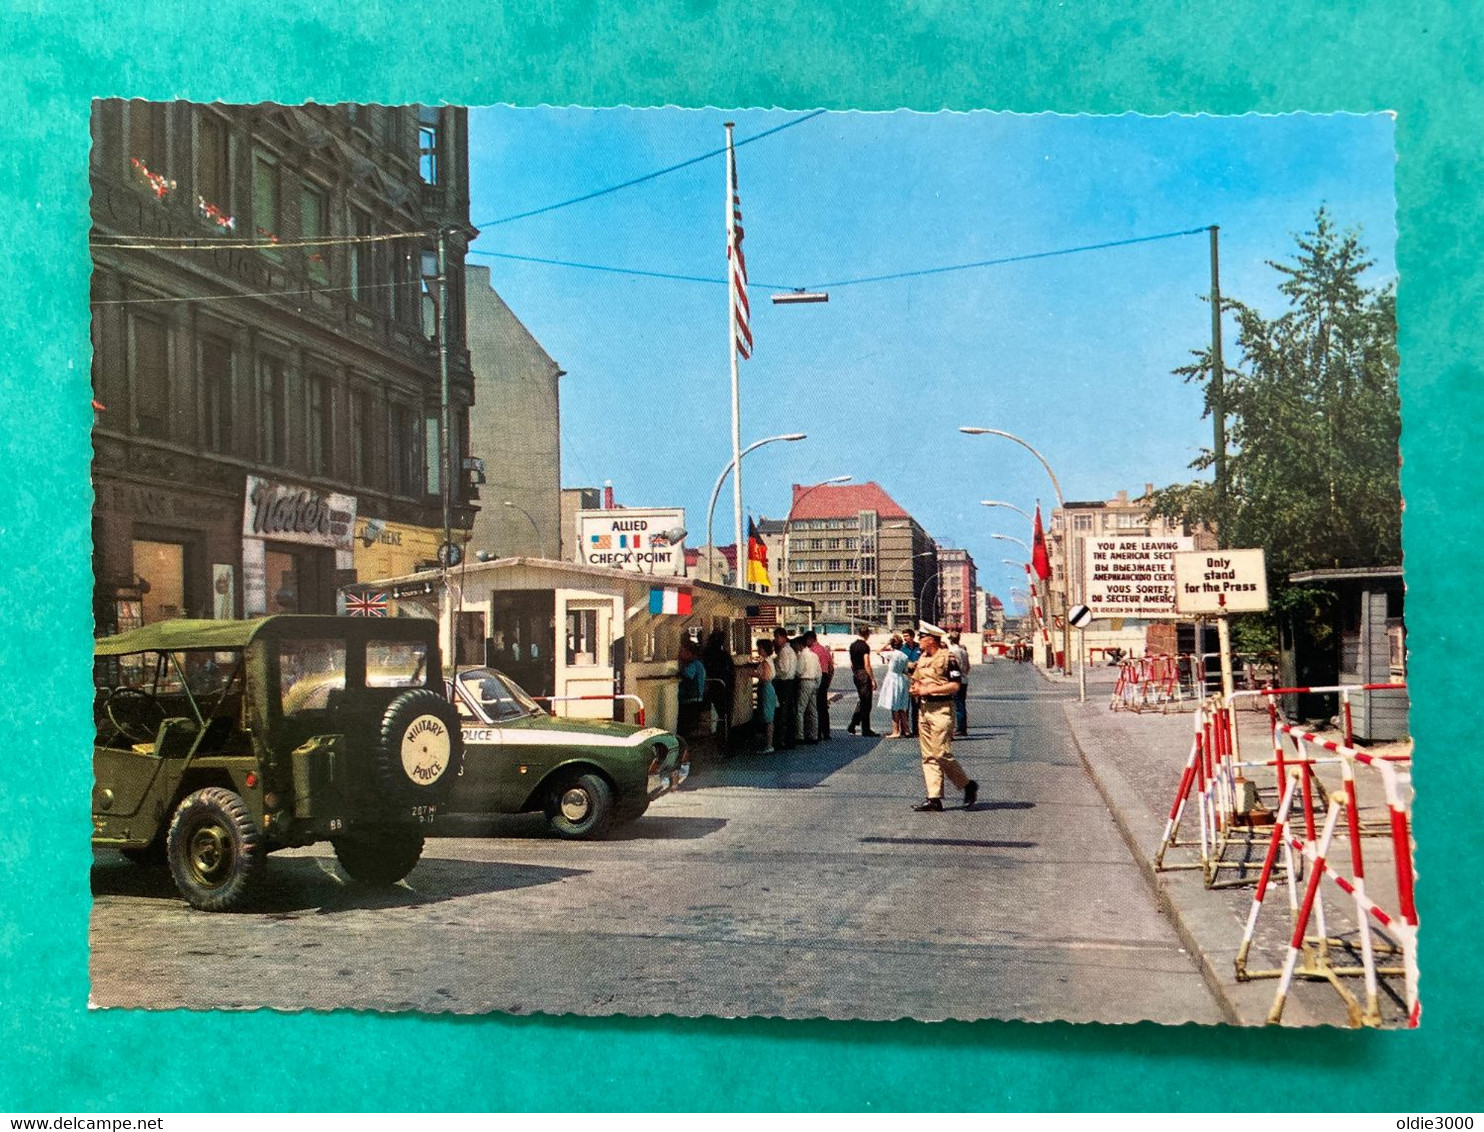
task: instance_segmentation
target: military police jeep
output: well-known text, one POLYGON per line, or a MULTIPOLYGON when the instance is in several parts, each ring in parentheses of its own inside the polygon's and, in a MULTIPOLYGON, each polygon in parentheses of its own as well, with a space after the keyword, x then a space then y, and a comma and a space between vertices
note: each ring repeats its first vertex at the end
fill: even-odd
POLYGON ((423 835, 460 771, 463 749, 459 718, 443 695, 436 622, 428 620, 285 615, 244 621, 171 620, 101 639, 95 644, 94 846, 114 848, 136 863, 167 860, 178 891, 196 908, 221 912, 243 907, 260 887, 267 852, 328 839, 351 879, 376 886, 397 883, 413 869, 423 849, 423 835))

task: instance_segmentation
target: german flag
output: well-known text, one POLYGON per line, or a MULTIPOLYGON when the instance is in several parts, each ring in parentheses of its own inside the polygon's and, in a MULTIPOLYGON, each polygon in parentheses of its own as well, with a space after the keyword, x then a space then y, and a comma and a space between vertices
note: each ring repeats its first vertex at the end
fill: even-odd
POLYGON ((753 520, 749 517, 748 528, 747 563, 746 580, 749 585, 758 585, 772 587, 768 567, 766 547, 759 534, 753 520))

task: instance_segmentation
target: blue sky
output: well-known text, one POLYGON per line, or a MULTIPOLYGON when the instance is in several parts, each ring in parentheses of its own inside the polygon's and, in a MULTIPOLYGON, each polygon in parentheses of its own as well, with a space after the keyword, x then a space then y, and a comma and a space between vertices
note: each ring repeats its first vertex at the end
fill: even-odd
MULTIPOLYGON (((960 424, 1006 429, 1044 453, 1069 499, 1099 499, 1194 478, 1187 465, 1212 435, 1197 392, 1169 373, 1210 340, 1206 234, 922 278, 839 286, 840 281, 1220 225, 1222 292, 1276 314, 1278 276, 1264 261, 1288 258, 1321 203, 1346 227, 1360 227, 1378 285, 1395 277, 1394 124, 1390 115, 1175 117, 830 112, 737 150, 756 352, 741 364, 743 443, 782 432, 807 432, 808 441, 764 447, 744 460, 745 507, 758 516, 783 517, 792 485, 843 475, 879 482, 943 544, 970 549, 985 587, 1003 596, 1024 577, 1000 562, 1013 547, 989 533, 1027 537, 1027 523, 1011 511, 978 506, 985 497, 1051 508, 1051 483, 1029 452, 1001 438, 959 435, 960 424), (812 286, 832 282, 828 305, 774 306, 766 298, 776 286, 812 286)), ((592 487, 611 479, 622 504, 685 507, 693 545, 703 541, 709 493, 731 454, 726 286, 641 278, 476 256, 505 300, 562 367, 563 485, 592 487)), ((725 279, 724 163, 719 157, 595 200, 509 223, 490 222, 640 176, 720 147, 730 119, 740 140, 801 116, 798 111, 483 107, 470 111, 472 220, 483 229, 474 249, 725 279)), ((730 542, 729 488, 717 510, 717 542, 730 542)))

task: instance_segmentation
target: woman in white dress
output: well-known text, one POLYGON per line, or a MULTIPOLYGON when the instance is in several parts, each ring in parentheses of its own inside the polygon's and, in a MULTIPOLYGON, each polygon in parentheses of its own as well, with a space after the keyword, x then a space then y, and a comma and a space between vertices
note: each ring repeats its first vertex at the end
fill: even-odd
POLYGON ((904 738, 908 730, 909 685, 907 675, 908 656, 901 651, 902 639, 898 636, 893 636, 880 654, 885 667, 885 672, 878 691, 878 704, 891 712, 893 727, 887 738, 904 738))

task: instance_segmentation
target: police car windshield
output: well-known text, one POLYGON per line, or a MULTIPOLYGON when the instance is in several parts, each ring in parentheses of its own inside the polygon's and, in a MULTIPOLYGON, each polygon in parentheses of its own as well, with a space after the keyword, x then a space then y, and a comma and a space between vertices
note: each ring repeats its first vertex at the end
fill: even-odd
POLYGON ((462 671, 457 678, 461 692, 491 723, 539 713, 542 709, 524 691, 502 674, 486 667, 462 671))

